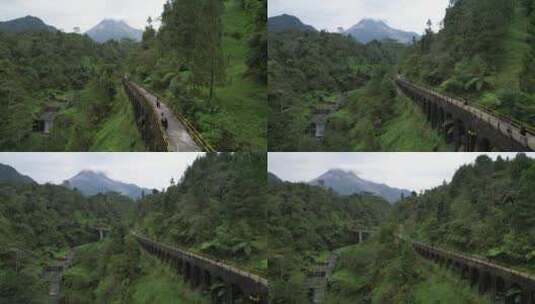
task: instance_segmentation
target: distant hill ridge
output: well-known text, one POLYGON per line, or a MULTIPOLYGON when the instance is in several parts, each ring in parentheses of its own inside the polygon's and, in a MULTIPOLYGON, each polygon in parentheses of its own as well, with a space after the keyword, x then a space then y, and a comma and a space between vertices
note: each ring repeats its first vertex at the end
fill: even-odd
POLYGON ((59 31, 54 27, 46 24, 40 19, 36 17, 32 16, 27 16, 25 17, 19 18, 2 22, 0 22, 0 31, 17 33, 28 32, 33 31, 34 32, 45 31, 52 32, 59 31))
POLYGON ((352 172, 339 169, 332 169, 309 182, 309 184, 331 189, 341 195, 348 195, 362 193, 366 192, 374 194, 383 198, 392 203, 396 202, 403 196, 407 197, 411 194, 410 190, 391 187, 385 184, 381 184, 369 181, 361 178, 352 172))
POLYGON ((317 30, 313 27, 309 25, 302 23, 300 19, 294 16, 286 14, 268 18, 268 31, 271 32, 297 31, 311 31, 316 32, 317 30))
POLYGON ((95 195, 100 193, 115 192, 119 193, 134 199, 137 199, 141 197, 143 192, 148 195, 153 190, 145 188, 142 188, 134 184, 125 183, 111 179, 104 173, 90 170, 84 170, 73 177, 63 182, 62 185, 70 189, 76 189, 84 195, 88 196, 95 195))
POLYGON ((33 179, 28 176, 20 174, 16 169, 8 165, 2 164, 0 164, 0 182, 15 183, 23 183, 27 184, 36 183, 33 179))
POLYGON ((143 31, 134 28, 128 25, 125 21, 119 20, 105 19, 85 33, 95 41, 99 43, 103 43, 112 40, 131 39, 137 41, 141 41, 142 39, 143 31))

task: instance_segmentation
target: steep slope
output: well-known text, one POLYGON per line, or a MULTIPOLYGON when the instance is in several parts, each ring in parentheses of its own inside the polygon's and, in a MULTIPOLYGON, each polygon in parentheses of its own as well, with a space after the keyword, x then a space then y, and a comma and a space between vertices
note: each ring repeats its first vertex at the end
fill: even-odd
POLYGON ((36 183, 33 179, 28 176, 27 176, 20 174, 17 170, 10 166, 2 164, 0 164, 0 182, 26 183, 24 184, 36 183))
POLYGON ((0 31, 11 32, 18 33, 31 31, 36 32, 45 31, 52 32, 57 31, 57 29, 44 23, 41 19, 31 16, 27 16, 25 17, 19 18, 3 22, 0 22, 0 31))
POLYGON ((141 41, 143 33, 142 31, 131 27, 125 22, 121 20, 104 19, 97 25, 85 33, 95 41, 99 43, 103 43, 107 41, 112 40, 131 39, 137 41, 141 41))
POLYGON ((309 184, 321 186, 326 188, 330 188, 341 195, 351 195, 351 194, 367 192, 377 195, 385 199, 391 203, 395 202, 403 196, 409 196, 411 192, 410 190, 394 188, 384 184, 375 183, 361 178, 352 172, 338 169, 332 169, 309 182, 309 184))
POLYGON ((282 183, 283 181, 276 175, 270 172, 268 172, 268 176, 267 179, 268 183, 282 183))
POLYGON ((387 25, 384 21, 371 19, 363 19, 358 23, 347 30, 344 33, 363 43, 367 43, 377 39, 379 41, 387 39, 391 39, 407 44, 412 42, 413 38, 419 39, 420 35, 414 32, 409 32, 395 29, 387 25))
POLYGON ((402 74, 413 82, 424 84, 451 96, 463 97, 471 106, 482 107, 521 122, 527 126, 533 127, 535 115, 535 42, 535 0, 517 1, 503 1, 491 0, 487 1, 467 0, 465 1, 456 1, 447 9, 443 28, 436 33, 426 29, 426 33, 418 43, 410 47, 400 69, 402 74))
POLYGON ((152 191, 150 189, 142 188, 134 184, 129 184, 111 179, 101 172, 96 172, 89 170, 84 170, 75 176, 63 182, 63 186, 72 189, 76 189, 86 196, 91 196, 100 193, 116 192, 134 199, 137 199, 141 197, 143 193, 148 194, 152 191))
POLYGON ((296 17, 291 15, 284 14, 279 16, 271 17, 268 20, 268 32, 281 32, 294 30, 295 31, 311 31, 316 32, 317 30, 313 27, 309 25, 302 23, 300 19, 296 17))
POLYGON ((409 197, 396 205, 397 223, 401 224, 406 235, 426 242, 430 242, 440 247, 450 248, 464 253, 473 254, 484 257, 495 263, 516 267, 521 270, 535 273, 534 259, 535 255, 535 211, 533 198, 535 194, 535 160, 520 152, 514 159, 504 159, 498 156, 496 161, 485 155, 479 156, 474 163, 462 166, 455 173, 450 183, 442 185, 417 196, 409 197))

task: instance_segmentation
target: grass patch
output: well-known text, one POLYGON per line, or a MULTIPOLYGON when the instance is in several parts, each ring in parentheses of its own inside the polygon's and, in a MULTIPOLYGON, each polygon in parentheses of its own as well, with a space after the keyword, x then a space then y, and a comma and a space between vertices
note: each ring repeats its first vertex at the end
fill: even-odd
POLYGON ((401 152, 410 151, 451 151, 453 148, 448 146, 443 138, 432 127, 420 109, 414 103, 403 96, 397 96, 395 104, 395 112, 400 114, 386 124, 384 133, 378 138, 383 151, 397 151, 401 152))
POLYGON ((111 112, 112 114, 102 125, 95 135, 94 143, 89 150, 93 151, 145 151, 145 147, 135 121, 134 113, 130 104, 122 88, 118 88, 118 94, 115 99, 113 108, 111 112))
POLYGON ((172 272, 170 268, 163 265, 154 258, 146 257, 142 259, 142 266, 147 272, 139 279, 135 283, 132 287, 134 291, 132 295, 132 303, 135 304, 167 303, 171 304, 200 304, 209 303, 208 299, 204 296, 191 290, 185 283, 172 272))
POLYGON ((248 50, 247 41, 247 34, 251 26, 250 17, 240 7, 239 1, 233 0, 226 3, 223 18, 224 29, 225 33, 241 33, 242 38, 238 39, 230 35, 225 35, 223 39, 223 49, 228 65, 226 72, 228 83, 224 86, 215 89, 216 103, 221 109, 222 126, 233 135, 239 146, 254 150, 265 150, 267 146, 266 138, 267 96, 267 90, 265 86, 250 77, 243 77, 247 70, 246 62, 248 50))
POLYGON ((528 24, 528 20, 521 6, 517 4, 517 8, 507 34, 501 42, 503 52, 503 56, 499 56, 501 60, 498 64, 498 69, 496 77, 496 87, 501 88, 519 89, 520 75, 524 67, 524 58, 529 54, 531 47, 527 41, 529 34, 527 31, 528 24))

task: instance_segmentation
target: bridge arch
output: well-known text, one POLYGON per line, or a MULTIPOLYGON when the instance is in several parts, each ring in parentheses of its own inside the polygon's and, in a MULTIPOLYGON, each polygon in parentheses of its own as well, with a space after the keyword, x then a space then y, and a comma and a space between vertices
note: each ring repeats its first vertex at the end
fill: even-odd
POLYGON ((493 149, 489 139, 487 138, 482 138, 477 141, 477 143, 476 150, 479 152, 491 152, 493 149))
POLYGON ((191 284, 194 288, 200 286, 201 284, 201 280, 202 272, 200 268, 196 265, 194 265, 192 271, 192 277, 191 284))
POLYGON ((439 132, 443 132, 444 131, 445 117, 445 112, 443 108, 444 107, 439 107, 438 118, 438 122, 439 132))
POLYGON ((191 265, 190 263, 186 261, 184 265, 184 279, 185 281, 189 281, 191 279, 192 269, 191 265))
POLYGON ((474 267, 471 269, 470 276, 470 286, 473 287, 478 285, 480 278, 480 273, 478 268, 474 267))
POLYGON ((233 284, 231 285, 230 286, 230 291, 231 301, 228 303, 243 303, 246 299, 245 295, 239 286, 233 284))
POLYGON ((491 290, 492 286, 492 277, 490 273, 488 272, 484 272, 481 278, 481 280, 479 284, 479 289, 480 293, 486 293, 491 290))
POLYGON ((176 269, 178 274, 182 275, 183 273, 183 266, 184 268, 183 262, 184 264, 183 259, 179 258, 177 258, 176 261, 176 269))
POLYGON ((470 269, 467 265, 463 265, 462 267, 461 276, 464 281, 464 279, 469 280, 470 278, 470 269))
POLYGON ((228 291, 222 278, 220 277, 216 277, 210 291, 211 295, 212 302, 216 304, 221 304, 225 303, 225 300, 228 296, 228 291))
POLYGON ((432 112, 431 121, 433 128, 437 128, 439 126, 438 121, 439 120, 438 117, 439 116, 438 111, 438 107, 436 103, 434 102, 432 102, 432 112))
POLYGON ((508 304, 520 304, 527 303, 527 299, 523 299, 523 289, 517 284, 512 284, 507 290, 505 299, 505 303, 508 304))
POLYGON ((210 290, 210 288, 212 285, 212 276, 210 272, 211 271, 205 270, 203 276, 202 285, 203 285, 205 290, 210 290))
POLYGON ((455 121, 455 132, 454 137, 455 147, 455 151, 466 151, 467 149, 467 143, 466 145, 467 137, 467 132, 465 124, 462 120, 458 119, 456 120, 455 121))
POLYGON ((495 296, 496 300, 501 301, 501 300, 505 301, 506 290, 506 286, 505 281, 503 278, 498 276, 497 278, 496 276, 495 287, 495 296))

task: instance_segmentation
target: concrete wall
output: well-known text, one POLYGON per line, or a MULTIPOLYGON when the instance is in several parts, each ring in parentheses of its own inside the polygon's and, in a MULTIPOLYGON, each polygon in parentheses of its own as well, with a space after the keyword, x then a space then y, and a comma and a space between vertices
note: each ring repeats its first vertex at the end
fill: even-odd
POLYGON ((168 150, 168 147, 161 129, 158 115, 154 111, 152 107, 141 93, 126 80, 123 78, 123 85, 126 93, 129 99, 132 104, 137 125, 143 139, 148 150, 163 152, 168 150))
POLYGON ((521 136, 515 133, 515 129, 510 127, 505 123, 500 126, 498 122, 499 129, 494 125, 500 120, 496 119, 478 117, 464 108, 457 106, 454 101, 448 101, 438 96, 429 93, 412 85, 404 80, 398 79, 396 83, 402 92, 418 104, 422 109, 431 125, 440 132, 448 143, 454 144, 456 151, 463 151, 468 152, 479 151, 483 152, 498 151, 530 151, 527 142, 527 138, 520 140, 521 136), (510 129, 510 135, 505 135, 503 129, 510 129))
MULTIPOLYGON (((177 248, 174 248, 159 244, 148 239, 138 236, 137 239, 140 245, 149 253, 155 256, 175 269, 177 273, 181 275, 187 283, 188 281, 192 288, 199 288, 205 291, 209 291, 212 284, 220 282, 225 292, 225 298, 224 303, 234 303, 238 300, 244 301, 242 303, 254 303, 265 304, 268 300, 268 285, 266 280, 254 275, 236 269, 221 262, 212 260, 183 251, 177 248)), ((213 303, 218 302, 213 298, 213 303)))
POLYGON ((485 293, 490 294, 493 299, 507 303, 535 304, 535 277, 529 277, 528 275, 497 265, 493 264, 487 261, 465 256, 436 248, 420 243, 414 242, 413 246, 416 252, 425 258, 433 261, 460 274, 462 279, 466 280, 472 288, 476 288, 481 293, 485 293), (518 294, 510 294, 511 290, 519 290, 518 294))

